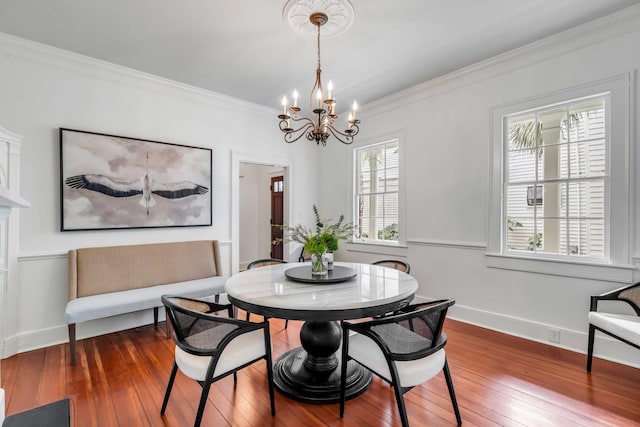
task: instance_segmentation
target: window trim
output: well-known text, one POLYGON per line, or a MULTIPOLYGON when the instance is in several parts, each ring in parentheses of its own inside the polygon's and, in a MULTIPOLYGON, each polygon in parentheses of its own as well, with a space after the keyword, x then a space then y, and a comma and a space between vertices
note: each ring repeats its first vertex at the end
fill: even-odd
MULTIPOLYGON (((551 183, 563 183, 568 186, 577 182, 602 181, 606 191, 603 203, 606 212, 608 212, 609 202, 610 153, 611 141, 610 131, 611 115, 611 93, 598 93, 585 97, 569 99, 560 103, 543 105, 524 112, 519 111, 502 117, 502 134, 503 166, 504 172, 502 186, 503 196, 502 214, 507 213, 509 201, 507 196, 509 188, 530 184, 527 191, 534 186, 542 191, 542 186, 551 183), (510 182, 506 176, 509 172, 509 155, 503 155, 508 151, 506 137, 508 133, 508 122, 511 117, 532 114, 536 117, 540 114, 561 108, 568 112, 568 108, 572 105, 578 105, 587 101, 593 101, 598 100, 604 103, 605 120, 607 131, 604 138, 605 142, 605 176, 579 177, 568 176, 563 178, 549 179, 540 179, 536 176, 533 181, 515 182, 510 182)), ((573 260, 600 263, 609 261, 609 239, 610 231, 605 220, 604 229, 605 237, 602 257, 596 256, 589 256, 571 257, 566 254, 533 251, 531 258, 544 258, 566 260, 573 260)), ((507 248, 505 240, 508 234, 506 222, 502 220, 501 254, 528 257, 528 253, 507 248)), ((537 209, 534 209, 534 222, 536 217, 537 209)), ((538 159, 534 169, 538 169, 538 159)))
POLYGON ((630 169, 631 155, 629 142, 633 124, 630 97, 633 87, 630 72, 598 81, 491 108, 490 180, 489 195, 488 231, 486 259, 487 266, 506 269, 629 283, 633 280, 632 273, 633 266, 630 259, 630 169), (534 254, 504 253, 502 242, 505 237, 503 224, 504 206, 503 193, 504 173, 506 173, 506 161, 503 147, 504 117, 517 113, 605 93, 610 97, 609 120, 610 125, 606 159, 609 178, 605 207, 607 211, 605 225, 608 257, 602 260, 571 258, 567 256, 552 256, 542 253, 534 254), (574 265, 587 268, 588 274, 581 273, 574 265))
POLYGON ((352 160, 350 173, 352 178, 350 195, 351 201, 351 221, 356 224, 357 208, 356 193, 358 178, 356 175, 357 169, 357 152, 364 149, 394 141, 397 141, 400 152, 399 153, 398 209, 398 241, 388 241, 372 239, 353 238, 352 243, 359 245, 365 245, 387 247, 402 247, 406 246, 406 180, 406 130, 399 130, 393 132, 361 140, 351 151, 352 160))

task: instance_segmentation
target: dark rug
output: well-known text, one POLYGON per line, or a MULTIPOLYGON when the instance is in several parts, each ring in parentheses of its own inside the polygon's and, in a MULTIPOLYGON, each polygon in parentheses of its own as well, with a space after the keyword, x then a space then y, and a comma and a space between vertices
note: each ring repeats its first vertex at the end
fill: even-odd
POLYGON ((35 408, 6 417, 1 427, 70 427, 70 413, 69 398, 65 399, 35 408))

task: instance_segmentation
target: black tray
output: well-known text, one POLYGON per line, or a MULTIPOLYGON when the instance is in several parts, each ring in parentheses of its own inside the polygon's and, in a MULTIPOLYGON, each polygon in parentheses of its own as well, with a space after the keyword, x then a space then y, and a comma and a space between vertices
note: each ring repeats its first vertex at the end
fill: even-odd
POLYGON ((343 282, 356 277, 357 271, 353 268, 341 266, 334 266, 333 270, 329 270, 327 275, 311 275, 311 265, 306 265, 287 269, 284 273, 287 278, 298 282, 320 284, 325 284, 343 282))

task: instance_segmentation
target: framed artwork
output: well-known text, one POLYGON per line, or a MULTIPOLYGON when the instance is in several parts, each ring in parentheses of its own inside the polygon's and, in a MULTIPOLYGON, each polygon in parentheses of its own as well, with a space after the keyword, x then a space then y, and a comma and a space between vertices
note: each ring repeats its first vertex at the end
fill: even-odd
POLYGON ((69 129, 60 128, 61 231, 198 226, 208 226, 212 224, 212 150, 208 149, 69 129))

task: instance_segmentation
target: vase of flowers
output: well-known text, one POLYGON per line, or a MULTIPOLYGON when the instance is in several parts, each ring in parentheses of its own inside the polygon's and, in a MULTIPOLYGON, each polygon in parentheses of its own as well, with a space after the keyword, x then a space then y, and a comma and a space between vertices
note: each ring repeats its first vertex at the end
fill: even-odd
POLYGON ((334 258, 334 253, 332 252, 327 251, 323 256, 326 259, 327 263, 327 267, 329 271, 333 270, 334 258))
POLYGON ((323 276, 328 274, 328 263, 327 259, 324 254, 319 255, 317 254, 312 254, 311 267, 311 271, 312 275, 317 276, 323 276))
POLYGON ((305 250, 312 256, 311 265, 311 269, 312 275, 322 276, 328 274, 328 264, 324 255, 327 249, 326 243, 325 243, 320 234, 316 233, 316 235, 311 235, 304 245, 305 250))
POLYGON ((329 270, 333 268, 333 252, 338 251, 338 244, 339 240, 345 240, 352 236, 353 228, 352 223, 344 223, 344 215, 341 215, 336 223, 331 220, 321 220, 316 206, 314 203, 313 210, 316 222, 314 230, 301 225, 297 225, 293 227, 285 225, 273 225, 283 231, 283 237, 275 240, 274 243, 287 242, 296 242, 302 244, 306 252, 312 256, 312 275, 326 275, 329 270), (330 261, 331 267, 328 266, 330 261))
POLYGON ((338 250, 338 239, 335 235, 330 232, 325 231, 321 235, 321 240, 323 240, 327 248, 326 252, 324 254, 324 258, 326 259, 329 271, 333 270, 334 252, 338 250))

